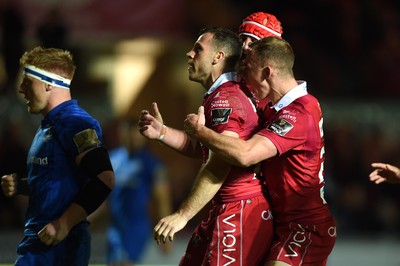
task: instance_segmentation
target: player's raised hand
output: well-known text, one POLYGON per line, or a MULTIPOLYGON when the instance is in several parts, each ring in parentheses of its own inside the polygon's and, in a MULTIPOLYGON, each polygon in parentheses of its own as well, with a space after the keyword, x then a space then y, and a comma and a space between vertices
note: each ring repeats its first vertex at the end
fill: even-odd
POLYGON ((1 181, 1 186, 5 196, 8 197, 10 197, 16 194, 17 192, 17 185, 18 185, 17 181, 17 177, 15 173, 11 174, 10 174, 2 176, 1 181))
POLYGON ((149 139, 159 139, 160 136, 162 132, 163 126, 163 120, 158 108, 157 103, 153 102, 151 107, 151 111, 146 110, 142 110, 141 113, 139 120, 139 130, 142 135, 149 139))
POLYGON ((162 116, 160 112, 159 111, 158 106, 156 102, 153 102, 151 106, 151 110, 150 112, 152 116, 162 124, 164 124, 162 116))
POLYGON ((184 122, 184 129, 187 134, 191 136, 195 136, 196 138, 197 133, 201 127, 205 125, 205 121, 204 108, 205 107, 201 106, 198 109, 198 113, 196 114, 192 113, 187 115, 187 116, 184 122))
POLYGON ((383 163, 372 163, 371 166, 376 169, 372 171, 369 176, 370 181, 375 182, 373 183, 379 184, 385 182, 395 184, 400 184, 400 168, 397 167, 389 164, 383 163))

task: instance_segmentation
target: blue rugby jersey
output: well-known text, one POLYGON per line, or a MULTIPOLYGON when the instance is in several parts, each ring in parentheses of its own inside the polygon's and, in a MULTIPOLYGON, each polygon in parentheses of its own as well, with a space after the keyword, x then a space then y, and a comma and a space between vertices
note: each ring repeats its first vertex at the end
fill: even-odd
POLYGON ((42 229, 46 224, 58 218, 75 199, 78 194, 88 180, 88 178, 76 164, 75 159, 78 154, 89 148, 103 145, 102 134, 101 128, 98 122, 85 111, 79 107, 76 100, 70 100, 59 105, 50 111, 43 119, 30 148, 27 159, 28 173, 28 183, 30 188, 29 203, 26 217, 24 234, 28 237, 37 235, 38 231, 42 229))
POLYGON ((138 261, 143 253, 148 239, 151 235, 152 224, 148 212, 148 204, 151 198, 152 190, 154 186, 157 170, 164 165, 161 160, 153 155, 148 149, 142 148, 133 154, 129 154, 129 151, 124 147, 120 147, 110 151, 110 158, 115 174, 115 185, 109 197, 109 204, 111 215, 111 223, 107 235, 108 241, 107 260, 114 262, 129 258, 131 260, 138 261))

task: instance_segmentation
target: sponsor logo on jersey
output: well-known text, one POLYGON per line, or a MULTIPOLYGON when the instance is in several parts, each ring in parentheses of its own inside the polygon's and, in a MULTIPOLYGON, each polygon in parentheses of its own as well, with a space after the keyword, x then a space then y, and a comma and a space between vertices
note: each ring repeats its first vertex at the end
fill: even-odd
POLYGON ((50 129, 45 130, 45 133, 43 138, 43 142, 47 142, 51 140, 54 134, 54 131, 53 133, 54 129, 52 128, 48 128, 50 129))
POLYGON ((297 227, 298 228, 294 228, 295 231, 291 238, 287 244, 288 249, 287 250, 287 254, 285 254, 285 257, 296 257, 300 255, 297 251, 298 250, 303 250, 306 245, 310 242, 307 236, 309 233, 306 236, 306 231, 299 223, 297 227))
POLYGON ((336 234, 336 228, 337 227, 333 226, 328 228, 328 232, 329 236, 334 237, 338 236, 336 234))
POLYGON ((226 100, 220 99, 218 100, 213 100, 210 105, 211 108, 228 108, 230 106, 229 101, 230 100, 226 100))
POLYGON ((43 165, 48 165, 48 157, 39 158, 37 157, 32 157, 28 158, 28 163, 43 165))
POLYGON ((281 136, 283 136, 290 131, 293 127, 293 126, 291 123, 284 119, 278 118, 267 127, 267 129, 281 136))
POLYGON ((224 237, 222 239, 223 251, 222 255, 228 260, 225 264, 222 265, 226 266, 236 262, 236 259, 234 255, 236 251, 237 247, 236 242, 237 244, 237 240, 235 236, 236 226, 233 222, 229 221, 234 218, 236 214, 233 214, 223 219, 224 227, 225 228, 223 232, 224 233, 224 237))
POLYGON ((297 117, 288 113, 284 114, 283 114, 278 117, 281 119, 285 119, 293 121, 295 123, 297 119, 297 117))
POLYGON ((261 218, 264 220, 272 220, 273 218, 272 212, 269 210, 264 210, 261 214, 261 218))
POLYGON ((213 125, 224 124, 228 122, 229 121, 229 117, 232 111, 232 108, 216 108, 211 110, 211 114, 212 122, 213 125))

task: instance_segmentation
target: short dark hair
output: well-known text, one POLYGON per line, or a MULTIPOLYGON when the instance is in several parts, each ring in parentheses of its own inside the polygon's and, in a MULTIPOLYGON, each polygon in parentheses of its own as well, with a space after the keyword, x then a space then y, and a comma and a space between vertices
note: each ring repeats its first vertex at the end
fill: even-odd
POLYGON ((206 33, 213 33, 213 43, 216 49, 224 51, 226 55, 226 68, 230 69, 234 69, 235 66, 239 59, 241 52, 242 47, 242 43, 236 33, 226 28, 220 27, 206 27, 199 31, 199 36, 206 33))

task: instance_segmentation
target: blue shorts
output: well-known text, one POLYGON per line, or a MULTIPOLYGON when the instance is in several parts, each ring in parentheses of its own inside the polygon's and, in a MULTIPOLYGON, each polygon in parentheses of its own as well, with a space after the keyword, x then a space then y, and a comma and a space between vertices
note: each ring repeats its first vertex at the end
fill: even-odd
POLYGON ((89 264, 91 245, 91 237, 86 224, 78 226, 69 232, 68 237, 55 246, 47 246, 41 242, 37 236, 31 237, 25 236, 19 245, 17 249, 18 256, 15 263, 15 266, 41 266, 46 265, 53 266, 67 266, 71 265, 78 266, 86 266, 89 264))

